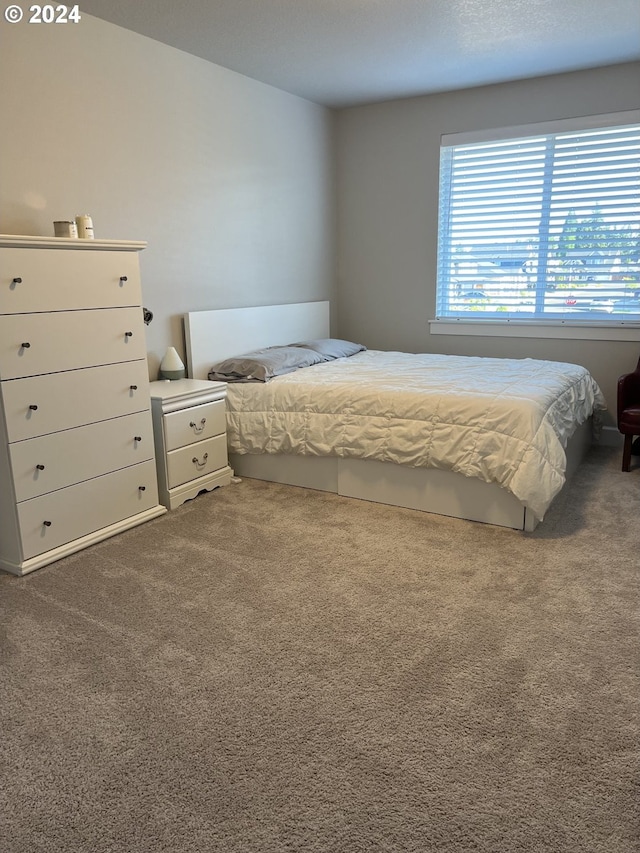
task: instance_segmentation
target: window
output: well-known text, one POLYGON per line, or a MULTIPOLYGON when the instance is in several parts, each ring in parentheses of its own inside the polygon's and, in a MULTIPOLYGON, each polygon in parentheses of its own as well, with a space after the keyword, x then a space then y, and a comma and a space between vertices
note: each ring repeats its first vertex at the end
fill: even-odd
POLYGON ((633 326, 640 324, 640 112, 627 113, 509 129, 492 133, 443 137, 441 149, 437 295, 437 319, 475 323, 572 324, 633 326))

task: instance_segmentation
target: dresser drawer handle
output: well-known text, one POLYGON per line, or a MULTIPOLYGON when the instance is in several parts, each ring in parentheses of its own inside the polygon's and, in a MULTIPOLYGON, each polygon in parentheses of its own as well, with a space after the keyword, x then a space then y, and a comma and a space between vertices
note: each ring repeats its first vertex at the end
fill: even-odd
POLYGON ((41 471, 45 470, 45 465, 41 464, 37 464, 36 467, 37 470, 41 471))
POLYGON ((142 485, 141 484, 138 488, 140 492, 141 491, 142 492, 146 490, 146 486, 142 485))
POLYGON ((128 331, 126 332, 125 333, 125 337, 128 338, 132 337, 134 332, 128 331))
POLYGON ((202 461, 198 460, 198 458, 194 456, 192 460, 192 461, 196 466, 197 467, 204 467, 208 458, 208 453, 204 453, 202 461))
POLYGON ((134 441, 136 442, 140 442, 142 441, 142 437, 140 436, 134 436, 134 441))
POLYGON ((130 385, 130 390, 132 391, 136 391, 138 388, 138 386, 136 385, 130 385))
POLYGON ((52 522, 48 520, 46 520, 42 522, 45 527, 50 527, 52 524, 52 522))
POLYGON ((22 278, 20 277, 14 277, 11 283, 18 284, 22 283, 22 278))
POLYGON ((191 428, 193 428, 196 433, 198 433, 202 432, 205 426, 206 422, 206 418, 202 418, 200 422, 200 426, 199 426, 194 422, 193 421, 189 424, 191 428))
POLYGON ((29 410, 33 411, 37 411, 38 409, 38 405, 34 404, 30 404, 32 405, 29 405, 29 410))
POLYGON ((20 346, 22 347, 20 348, 26 349, 30 348, 31 345, 30 342, 22 342, 20 346))
POLYGON ((120 282, 126 282, 128 279, 129 278, 125 275, 121 276, 120 277, 120 282))

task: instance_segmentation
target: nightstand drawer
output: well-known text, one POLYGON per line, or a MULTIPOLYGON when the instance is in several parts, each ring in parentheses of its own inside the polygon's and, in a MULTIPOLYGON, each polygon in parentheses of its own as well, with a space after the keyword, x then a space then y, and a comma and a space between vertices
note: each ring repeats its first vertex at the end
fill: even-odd
POLYGON ((169 413, 164 415, 163 421, 166 449, 170 451, 224 433, 226 429, 226 408, 224 399, 169 413))
POLYGON ((95 252, 86 250, 64 251, 57 249, 42 249, 37 252, 27 252, 20 248, 1 248, 0 253, 0 314, 7 314, 69 310, 139 305, 142 301, 137 253, 111 252, 95 252))
POLYGON ((157 486, 155 465, 152 460, 18 504, 18 514, 24 560, 28 559, 151 508, 157 504, 157 486))
POLYGON ((13 315, 0 315, 0 379, 7 379, 37 375, 92 366, 146 358, 146 344, 140 322, 141 308, 114 308, 107 309, 13 315))
POLYGON ((30 499, 153 458, 153 435, 150 411, 146 411, 15 443, 9 446, 17 502, 30 499))
POLYGON ((170 489, 211 473, 227 465, 227 453, 226 434, 220 435, 167 453, 167 472, 168 488, 170 489))
POLYGON ((148 368, 146 360, 136 361, 27 378, 3 381, 0 385, 9 441, 12 442, 115 417, 149 409, 148 383, 148 368))

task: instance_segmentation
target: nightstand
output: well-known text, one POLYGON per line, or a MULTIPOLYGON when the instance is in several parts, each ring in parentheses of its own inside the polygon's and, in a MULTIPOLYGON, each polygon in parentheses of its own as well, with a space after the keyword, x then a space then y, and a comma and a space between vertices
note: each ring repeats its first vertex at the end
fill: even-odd
POLYGON ((163 380, 150 383, 151 402, 157 465, 160 502, 169 509, 173 509, 205 490, 211 490, 230 483, 232 472, 228 465, 226 427, 226 383, 203 380, 182 379, 173 381, 163 380))

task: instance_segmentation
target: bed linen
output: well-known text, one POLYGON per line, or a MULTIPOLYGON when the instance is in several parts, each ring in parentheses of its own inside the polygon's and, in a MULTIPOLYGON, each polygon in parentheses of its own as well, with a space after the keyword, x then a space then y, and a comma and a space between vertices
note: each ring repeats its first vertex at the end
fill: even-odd
POLYGON ((437 467, 498 484, 507 489, 542 521, 548 507, 565 482, 565 445, 577 426, 607 406, 596 382, 585 368, 573 364, 530 359, 515 360, 366 350, 357 354, 297 370, 264 383, 228 384, 227 403, 228 440, 230 453, 279 453, 371 459, 415 467, 437 467))

